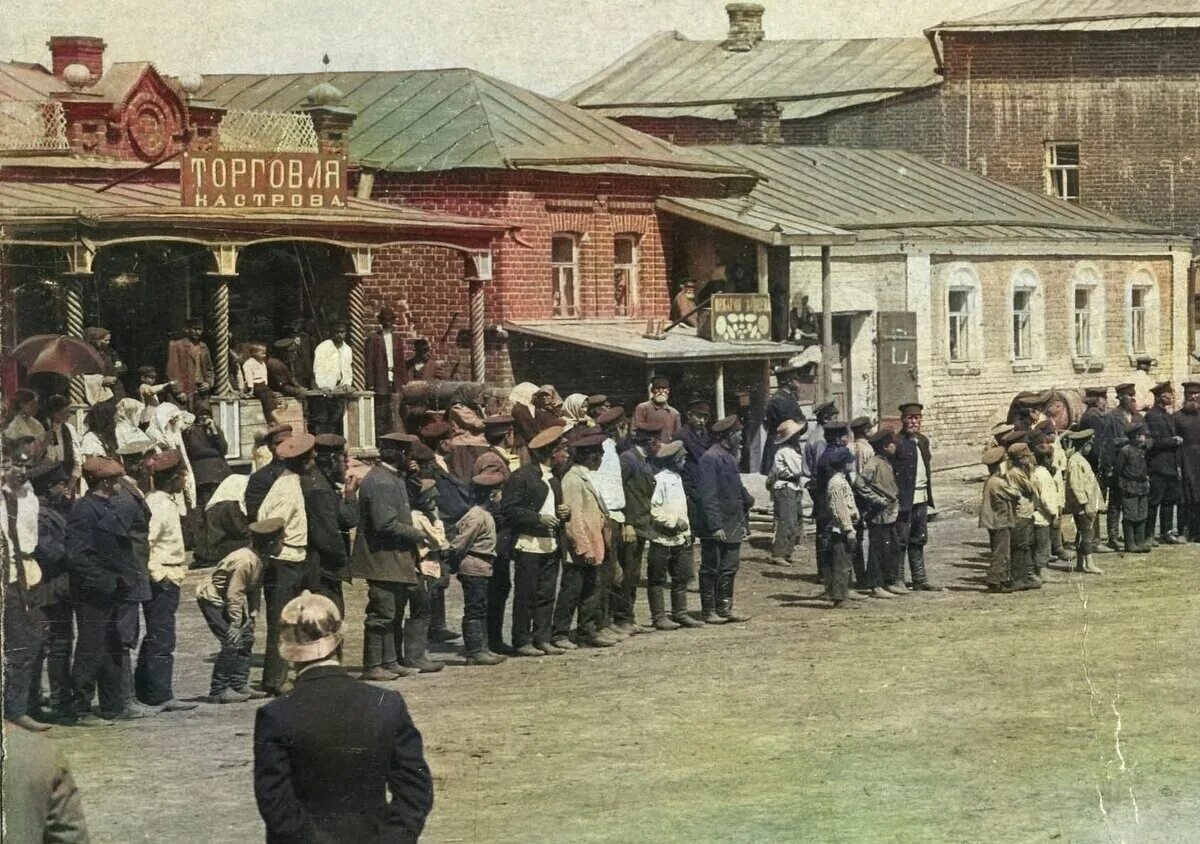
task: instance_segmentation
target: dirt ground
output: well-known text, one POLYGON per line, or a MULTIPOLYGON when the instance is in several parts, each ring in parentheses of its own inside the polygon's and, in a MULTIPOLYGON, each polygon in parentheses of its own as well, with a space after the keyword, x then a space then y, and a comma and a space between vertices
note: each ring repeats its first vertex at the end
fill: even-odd
MULTIPOLYGON (((832 612, 820 601, 812 560, 792 570, 767 566, 761 551, 747 553, 737 583, 739 607, 755 616, 747 624, 640 636, 614 647, 468 670, 451 650, 446 671, 389 684, 404 694, 425 740, 437 795, 424 840, 432 842, 1098 841, 1195 841, 1200 839, 1200 795, 1193 789, 1200 760, 1197 713, 1200 606, 1195 587, 1200 548, 1186 545, 1141 557, 1100 556, 1103 577, 1061 573, 1040 592, 995 597, 981 593, 985 544, 971 514, 948 506, 931 528, 930 569, 948 591, 864 602, 859 610, 832 612)), ((67 753, 79 780, 94 841, 106 844, 263 840, 251 785, 253 701, 92 729, 57 727, 49 734, 67 753)), ((181 698, 205 693, 215 645, 192 601, 180 608, 176 690, 181 698)), ((364 589, 351 591, 348 655, 359 655, 364 589)), ((942 499, 973 498, 979 489, 955 476, 941 481, 942 499)), ((192 596, 200 575, 191 573, 185 591, 192 596)))

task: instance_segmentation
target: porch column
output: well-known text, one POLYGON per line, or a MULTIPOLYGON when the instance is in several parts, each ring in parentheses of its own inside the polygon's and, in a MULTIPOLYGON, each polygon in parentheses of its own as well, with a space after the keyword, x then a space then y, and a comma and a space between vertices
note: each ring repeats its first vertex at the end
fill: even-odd
POLYGON ((361 393, 366 388, 364 347, 365 341, 365 303, 362 282, 363 278, 372 273, 372 251, 364 247, 351 250, 354 271, 346 274, 349 335, 352 352, 353 389, 361 393))
POLYGON ((237 275, 236 267, 239 248, 231 244, 221 244, 210 247, 217 264, 217 272, 208 274, 214 283, 210 303, 212 328, 216 343, 216 347, 214 359, 215 393, 218 398, 229 399, 234 395, 229 367, 230 347, 229 312, 229 279, 237 275))
POLYGON ((821 386, 822 390, 821 397, 823 401, 828 400, 832 393, 832 370, 834 363, 834 351, 832 321, 832 280, 831 247, 822 245, 821 250, 822 341, 821 386))
POLYGON ((769 295, 769 259, 770 253, 767 245, 758 241, 756 248, 757 292, 761 295, 769 295))
MULTIPOLYGON (((68 248, 67 257, 69 268, 60 281, 64 294, 65 322, 65 334, 82 339, 84 326, 84 310, 81 287, 84 280, 91 277, 94 252, 85 243, 77 243, 68 248)), ((69 397, 72 404, 82 406, 87 404, 86 392, 82 377, 75 377, 70 380, 69 397)))
POLYGON ((726 416, 725 403, 724 363, 719 361, 715 365, 715 394, 716 412, 715 417, 718 421, 726 416))
POLYGON ((471 366, 472 380, 482 384, 486 378, 485 320, 486 314, 485 283, 493 279, 492 266, 492 254, 490 250, 474 250, 468 254, 468 265, 474 272, 468 279, 469 299, 469 325, 471 348, 471 366))

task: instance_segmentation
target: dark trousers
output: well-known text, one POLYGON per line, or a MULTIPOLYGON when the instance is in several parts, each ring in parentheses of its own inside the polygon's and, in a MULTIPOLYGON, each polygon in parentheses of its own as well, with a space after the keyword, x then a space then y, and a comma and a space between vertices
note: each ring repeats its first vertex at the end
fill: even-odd
POLYGON ((1031 518, 1018 518, 1010 532, 1010 553, 1012 577, 1014 581, 1028 580, 1033 573, 1033 560, 1032 551, 1034 526, 1031 518))
POLYGON ((345 619, 345 610, 343 590, 343 580, 323 572, 319 576, 313 591, 330 599, 336 605, 343 620, 345 619))
POLYGON ((900 575, 904 576, 904 563, 907 558, 914 582, 923 582, 926 578, 924 559, 924 550, 928 537, 928 507, 926 503, 914 504, 910 512, 901 512, 897 522, 897 534, 900 547, 900 575))
POLYGON ((552 639, 569 636, 573 620, 578 616, 578 634, 581 638, 594 637, 598 630, 597 623, 599 604, 599 594, 598 585, 600 566, 565 563, 562 568, 561 582, 553 619, 552 639))
POLYGON ((214 662, 210 684, 209 695, 215 697, 227 689, 239 690, 248 686, 255 633, 255 619, 251 616, 246 616, 240 630, 240 635, 233 642, 228 638, 231 627, 224 608, 198 598, 198 606, 210 630, 216 637, 220 649, 214 662))
MULTIPOLYGON (((668 546, 650 542, 647 559, 647 591, 650 598, 652 614, 656 611, 662 612, 664 616, 685 612, 687 587, 692 575, 692 549, 690 543, 679 545, 668 546), (664 605, 663 590, 668 584, 669 579, 671 600, 669 609, 664 605)), ((661 620, 655 616, 654 621, 661 620)))
POLYGON ((703 612, 709 612, 721 601, 732 600, 733 584, 740 562, 740 543, 721 542, 714 539, 706 538, 701 540, 701 561, 699 575, 699 588, 703 612))
POLYGON ((110 604, 92 604, 84 602, 74 606, 77 628, 77 640, 72 668, 72 682, 76 705, 81 712, 91 709, 93 697, 98 693, 100 712, 107 714, 117 714, 127 706, 132 696, 130 662, 130 651, 137 641, 138 629, 138 603, 122 602, 110 604))
POLYGON ((1097 515, 1081 512, 1073 515, 1077 535, 1076 544, 1077 553, 1081 555, 1092 555, 1093 533, 1097 515))
POLYGON ((647 540, 639 536, 634 541, 620 541, 620 556, 621 580, 619 585, 612 587, 610 598, 610 609, 615 624, 630 625, 636 623, 635 612, 637 590, 641 580, 643 556, 647 540))
POLYGON ((987 578, 987 584, 999 586, 1013 581, 1011 550, 1011 528, 988 529, 991 561, 987 578))
POLYGON ((377 438, 385 434, 395 432, 401 427, 397 423, 398 419, 393 407, 393 396, 389 393, 376 393, 374 403, 375 432, 377 438))
POLYGON ((899 547, 895 522, 884 524, 871 524, 868 528, 869 549, 866 564, 864 587, 871 589, 897 583, 900 579, 900 567, 899 547))
POLYGON ((512 644, 515 649, 531 643, 538 645, 548 644, 552 637, 556 590, 559 573, 559 559, 557 553, 546 554, 517 551, 513 554, 514 578, 514 587, 512 617, 512 644))
POLYGON ((345 406, 345 399, 341 396, 336 395, 326 396, 314 394, 308 398, 308 406, 312 427, 312 434, 332 433, 342 435, 343 431, 343 418, 345 406))
POLYGON ((267 628, 262 685, 266 691, 278 691, 288 678, 289 665, 279 653, 280 618, 283 607, 300 593, 306 578, 307 568, 305 561, 288 562, 268 557, 265 568, 263 581, 264 601, 267 628))
POLYGON ((26 605, 16 584, 8 584, 4 592, 4 644, 3 648, 4 670, 4 718, 11 721, 26 715, 32 691, 40 681, 40 676, 35 677, 35 671, 42 646, 42 623, 40 614, 37 608, 26 605))
POLYGON ((1031 555, 1035 572, 1046 566, 1051 558, 1051 538, 1052 526, 1034 523, 1033 530, 1031 555))
POLYGON ((55 709, 68 709, 72 701, 71 660, 74 641, 74 610, 68 601, 57 601, 42 607, 44 640, 43 651, 49 685, 50 706, 55 709))
POLYGON ((1179 532, 1194 542, 1200 540, 1200 503, 1193 502, 1179 504, 1179 532))
POLYGON ((464 575, 460 573, 457 577, 463 590, 463 621, 464 627, 469 622, 483 622, 487 619, 489 588, 489 577, 473 576, 464 575))
POLYGON ((849 592, 852 569, 852 560, 854 536, 834 533, 829 536, 827 543, 827 573, 825 585, 831 599, 837 602, 845 600, 849 592))
POLYGON ((800 491, 788 487, 778 487, 771 492, 774 504, 774 539, 771 553, 772 557, 787 560, 792 554, 800 536, 800 491))
MULTIPOLYGON (((858 588, 873 588, 868 584, 869 576, 867 570, 867 556, 868 552, 867 545, 870 540, 870 534, 867 526, 861 518, 855 527, 855 539, 852 556, 852 562, 855 582, 858 588)), ((865 502, 856 497, 856 501, 860 514, 866 512, 867 508, 865 502)))
POLYGON ((176 641, 176 618, 180 597, 180 587, 165 579, 150 584, 151 600, 142 604, 145 632, 139 649, 134 678, 135 693, 138 700, 146 705, 155 706, 169 701, 174 697, 172 683, 175 645, 176 641))
POLYGON ((1118 483, 1109 483, 1108 491, 1106 521, 1107 541, 1111 544, 1115 544, 1121 539, 1121 529, 1120 524, 1122 516, 1122 492, 1118 483))
POLYGON ((503 631, 503 624, 507 602, 511 591, 511 565, 508 558, 497 556, 493 561, 492 576, 487 579, 487 638, 490 645, 500 645, 504 642, 503 631))
POLYGON ((427 624, 429 616, 428 579, 418 574, 416 583, 368 580, 368 598, 365 611, 364 630, 364 671, 398 662, 403 655, 403 637, 405 610, 407 605, 410 622, 427 624))
POLYGON ((1174 529, 1174 507, 1179 498, 1180 484, 1178 477, 1152 474, 1151 473, 1146 532, 1147 538, 1154 536, 1157 525, 1158 535, 1165 537, 1174 529))
POLYGON ((624 542, 622 532, 624 525, 610 519, 610 536, 606 546, 606 555, 599 576, 598 591, 598 609, 600 616, 597 621, 598 629, 603 629, 613 624, 613 599, 618 589, 616 584, 622 579, 621 561, 624 542))

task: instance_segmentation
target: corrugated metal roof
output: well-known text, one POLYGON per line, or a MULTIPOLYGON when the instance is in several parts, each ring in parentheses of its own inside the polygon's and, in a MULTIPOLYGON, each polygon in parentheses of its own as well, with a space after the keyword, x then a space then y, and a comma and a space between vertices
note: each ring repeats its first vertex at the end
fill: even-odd
POLYGON ((71 90, 66 84, 39 65, 33 65, 16 62, 0 62, 0 99, 25 101, 49 99, 52 94, 67 92, 71 90))
POLYGON ((683 325, 675 327, 659 340, 642 337, 646 322, 635 320, 572 321, 564 320, 533 320, 504 323, 512 331, 541 339, 597 350, 650 362, 748 360, 786 359, 803 351, 799 346, 780 342, 732 343, 706 340, 697 336, 693 328, 683 325))
POLYGON ((1023 233, 1061 231, 1064 237, 1090 238, 1096 233, 1168 236, 1164 230, 1007 185, 906 152, 825 147, 736 145, 705 147, 710 154, 728 163, 748 167, 764 177, 750 193, 749 202, 775 211, 857 233, 861 241, 899 233, 905 237, 963 237, 967 235, 1001 239, 1023 233))
POLYGON ((993 12, 959 21, 945 22, 933 28, 929 32, 962 31, 1113 31, 1168 28, 1200 28, 1200 0, 1028 0, 993 12))
POLYGON ((940 83, 928 41, 918 38, 811 40, 764 40, 747 52, 730 52, 718 41, 691 41, 674 32, 653 37, 613 66, 567 92, 564 97, 585 109, 602 108, 606 114, 640 114, 647 108, 672 108, 667 116, 692 116, 731 119, 733 102, 761 99, 777 100, 786 111, 789 103, 810 101, 785 117, 797 119, 856 104, 844 98, 866 96, 872 101, 940 83))
POLYGON ((700 153, 681 149, 582 110, 469 69, 277 75, 241 74, 207 76, 199 96, 230 109, 289 111, 304 105, 307 92, 326 80, 345 93, 344 105, 357 113, 350 136, 350 157, 361 164, 391 171, 412 172, 466 168, 503 168, 538 169, 554 166, 613 163, 666 168, 674 176, 709 177, 729 174, 700 153))

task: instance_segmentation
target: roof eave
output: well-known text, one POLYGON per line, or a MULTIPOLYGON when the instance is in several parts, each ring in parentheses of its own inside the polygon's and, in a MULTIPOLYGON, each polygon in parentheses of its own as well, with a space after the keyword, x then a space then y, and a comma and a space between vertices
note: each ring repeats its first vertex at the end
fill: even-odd
POLYGON ((789 234, 771 229, 766 229, 739 222, 676 202, 668 198, 661 198, 656 201, 656 206, 659 210, 758 242, 771 246, 830 246, 851 244, 857 241, 857 235, 851 232, 812 234, 789 234))

